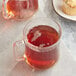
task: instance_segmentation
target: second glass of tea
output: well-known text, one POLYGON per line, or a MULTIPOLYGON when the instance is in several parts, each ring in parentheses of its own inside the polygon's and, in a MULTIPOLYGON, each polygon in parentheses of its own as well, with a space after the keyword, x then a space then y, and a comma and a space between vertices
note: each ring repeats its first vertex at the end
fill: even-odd
POLYGON ((13 46, 14 50, 14 55, 17 61, 21 61, 22 60, 29 64, 31 66, 35 68, 44 69, 48 68, 52 66, 57 62, 59 54, 58 55, 59 51, 59 44, 61 36, 61 29, 60 25, 56 22, 52 20, 49 18, 38 18, 36 19, 35 19, 29 22, 28 23, 25 27, 23 31, 23 40, 17 41, 14 43, 14 48, 13 46))
POLYGON ((38 9, 38 0, 3 0, 2 11, 3 17, 6 19, 13 19, 11 18, 18 19, 27 19, 33 15, 38 9))

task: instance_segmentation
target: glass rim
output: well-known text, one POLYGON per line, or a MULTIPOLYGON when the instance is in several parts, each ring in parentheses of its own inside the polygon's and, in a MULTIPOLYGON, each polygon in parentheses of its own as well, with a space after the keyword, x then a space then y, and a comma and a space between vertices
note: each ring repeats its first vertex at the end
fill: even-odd
MULTIPOLYGON (((38 49, 38 50, 41 49, 48 49, 53 47, 57 45, 60 41, 62 34, 62 32, 60 24, 53 19, 52 20, 48 17, 38 17, 40 18, 35 18, 27 22, 28 23, 25 25, 28 25, 24 27, 23 32, 23 36, 25 36, 25 32, 26 34, 25 29, 26 28, 28 28, 29 23, 30 23, 36 20, 41 19, 49 19, 55 23, 56 23, 59 29, 59 37, 57 41, 53 44, 47 47, 39 47, 34 45, 30 43, 26 40, 23 38, 24 41, 26 45, 30 46, 30 49, 32 47, 38 49)), ((30 26, 29 25, 29 27, 30 27, 30 26)))

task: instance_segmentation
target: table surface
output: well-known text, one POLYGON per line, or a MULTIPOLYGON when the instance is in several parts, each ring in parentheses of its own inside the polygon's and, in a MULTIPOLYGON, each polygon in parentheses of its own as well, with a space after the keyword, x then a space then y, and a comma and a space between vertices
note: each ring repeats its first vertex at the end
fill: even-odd
MULTIPOLYGON (((11 59, 11 57, 13 57, 11 53, 14 53, 10 50, 12 50, 12 46, 13 42, 16 42, 14 41, 22 39, 22 31, 26 23, 30 20, 34 18, 43 17, 50 17, 52 20, 52 18, 56 20, 61 26, 62 28, 62 39, 65 45, 69 50, 69 51, 76 61, 76 22, 68 20, 65 19, 56 14, 56 13, 53 8, 52 3, 52 1, 50 0, 46 1, 48 0, 39 0, 39 4, 40 2, 39 7, 39 11, 31 18, 27 21, 16 21, 10 20, 12 21, 3 19, 1 12, 0 15, 0 58, 1 56, 0 60, 2 60, 2 58, 4 59, 2 63, 0 61, 0 65, 2 65, 4 61, 4 63, 6 63, 5 61, 5 57, 6 57, 6 59, 8 54, 8 58, 11 59), (9 50, 9 54, 8 52, 9 50), (4 54, 5 56, 3 56, 4 54)), ((0 4, 1 4, 1 0, 0 0, 0 4)), ((11 65, 9 64, 11 63, 7 64, 7 65, 11 65)), ((4 68, 7 66, 2 67, 4 68)), ((9 59, 8 62, 10 62, 9 59)), ((0 70, 1 72, 1 68, 0 70)))

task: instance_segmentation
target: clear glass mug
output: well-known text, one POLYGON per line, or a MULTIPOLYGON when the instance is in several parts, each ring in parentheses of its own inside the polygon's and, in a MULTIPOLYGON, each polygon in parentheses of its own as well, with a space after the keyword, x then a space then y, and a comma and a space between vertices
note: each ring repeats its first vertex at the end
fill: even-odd
MULTIPOLYGON (((58 55, 59 49, 59 44, 61 37, 61 29, 60 25, 56 22, 52 20, 49 18, 38 18, 33 20, 29 22, 28 21, 28 25, 27 23, 23 31, 23 39, 19 41, 17 41, 13 44, 14 52, 14 56, 17 61, 24 61, 30 65, 32 67, 38 68, 41 69, 45 69, 50 67, 56 63, 58 59, 59 53, 58 55), (53 28, 51 30, 56 30, 57 32, 57 34, 52 31, 51 34, 52 37, 53 35, 53 38, 55 34, 56 38, 58 35, 58 39, 54 44, 50 45, 48 43, 46 44, 50 46, 42 47, 40 47, 29 42, 28 38, 31 37, 33 37, 28 35, 30 30, 34 28, 35 26, 35 28, 39 27, 42 28, 43 27, 44 28, 43 30, 43 31, 45 35, 46 32, 44 30, 47 30, 46 29, 47 27, 48 26, 53 28), (41 26, 39 26, 40 24, 41 26), (45 27, 46 27, 45 29, 44 26, 45 27), (30 37, 27 37, 28 36, 30 37)), ((32 30, 33 33, 36 33, 35 36, 36 38, 41 34, 37 33, 36 29, 34 30, 36 31, 32 30)), ((43 41, 44 39, 44 42, 49 40, 45 39, 46 38, 42 38, 42 40, 38 42, 35 43, 38 44, 38 43, 43 41)), ((47 34, 48 38, 49 38, 50 35, 49 34, 47 34)), ((50 28, 48 28, 49 32, 50 30, 50 28)), ((50 36, 50 40, 51 38, 50 36)))
POLYGON ((2 9, 2 13, 4 18, 7 19, 12 19, 10 18, 19 19, 27 19, 33 15, 38 9, 38 0, 3 0, 2 9))

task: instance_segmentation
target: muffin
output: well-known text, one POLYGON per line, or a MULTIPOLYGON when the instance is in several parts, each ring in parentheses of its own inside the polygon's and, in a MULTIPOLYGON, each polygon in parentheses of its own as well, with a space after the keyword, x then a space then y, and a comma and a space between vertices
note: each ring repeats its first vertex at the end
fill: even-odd
POLYGON ((76 15, 76 0, 64 0, 63 3, 62 9, 65 14, 73 16, 74 15, 76 15))

